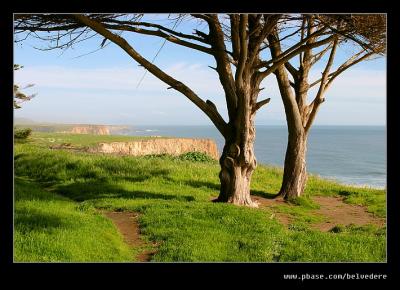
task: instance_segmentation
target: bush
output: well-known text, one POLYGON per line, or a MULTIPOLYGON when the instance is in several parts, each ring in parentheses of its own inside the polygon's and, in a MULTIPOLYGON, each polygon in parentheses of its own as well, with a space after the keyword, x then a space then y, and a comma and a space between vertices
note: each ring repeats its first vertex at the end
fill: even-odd
POLYGON ((28 138, 31 134, 32 133, 32 129, 28 128, 23 128, 25 129, 15 129, 14 132, 14 138, 17 139, 24 140, 28 138))
POLYGON ((179 157, 180 160, 185 160, 199 162, 210 162, 215 160, 208 155, 204 153, 200 152, 186 152, 188 153, 181 154, 179 157))

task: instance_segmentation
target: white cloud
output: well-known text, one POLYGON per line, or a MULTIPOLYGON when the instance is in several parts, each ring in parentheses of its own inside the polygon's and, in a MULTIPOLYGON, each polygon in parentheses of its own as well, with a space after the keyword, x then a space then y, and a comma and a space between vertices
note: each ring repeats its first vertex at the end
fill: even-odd
MULTIPOLYGON (((202 113, 181 94, 173 90, 166 90, 168 86, 148 72, 138 89, 135 89, 144 72, 143 68, 135 67, 118 67, 89 69, 53 66, 32 66, 16 72, 15 78, 16 82, 22 85, 29 83, 34 83, 38 97, 22 110, 27 112, 36 110, 42 114, 50 110, 55 113, 60 110, 67 115, 66 110, 70 110, 70 115, 77 112, 71 108, 78 106, 84 116, 85 111, 90 112, 92 107, 102 108, 104 112, 111 110, 130 116, 134 115, 138 118, 146 112, 154 117, 173 116, 177 119, 197 116, 202 119, 202 113), (69 106, 73 97, 75 104, 69 106)), ((350 123, 354 117, 351 113, 351 107, 364 104, 359 110, 365 109, 365 115, 379 114, 384 120, 384 113, 370 110, 371 105, 385 104, 386 98, 386 72, 381 70, 370 70, 352 69, 344 73, 335 80, 326 95, 327 102, 323 104, 324 109, 319 113, 317 120, 335 123, 335 114, 329 110, 340 110, 348 112, 348 116, 341 115, 338 121, 350 123), (346 104, 350 107, 345 109, 346 104)), ((202 64, 181 62, 163 69, 174 77, 186 84, 202 98, 211 100, 216 104, 222 115, 226 118, 226 107, 224 99, 224 94, 218 76, 215 71, 202 64)), ((258 113, 257 120, 279 119, 285 120, 283 107, 274 74, 262 82, 265 90, 261 91, 260 100, 271 96, 271 102, 258 113)), ((320 76, 320 72, 314 71, 311 74, 314 80, 320 76)), ((314 96, 317 88, 309 94, 310 98, 314 96)), ((358 116, 364 114, 360 110, 358 116)))
MULTIPOLYGON (((55 66, 37 66, 35 67, 28 67, 16 73, 15 78, 17 83, 35 83, 37 87, 67 89, 93 89, 116 90, 135 88, 143 74, 145 70, 137 68, 111 68, 93 69, 71 68, 66 68, 55 66)), ((142 84, 145 87, 160 86, 161 82, 148 74, 142 84)))
MULTIPOLYGON (((357 97, 361 97, 365 100, 367 98, 380 98, 384 102, 386 95, 386 72, 382 70, 371 70, 351 69, 348 71, 344 72, 335 79, 326 94, 327 97, 337 98, 337 99, 357 97)), ((320 72, 311 72, 312 80, 316 80, 320 78, 321 74, 320 72)), ((315 86, 314 92, 316 92, 319 86, 315 86)))
MULTIPOLYGON (((101 68, 93 69, 71 68, 65 68, 57 66, 36 66, 34 67, 27 67, 15 73, 15 81, 22 84, 33 83, 39 88, 78 89, 115 90, 121 91, 128 90, 135 90, 140 80, 145 72, 145 70, 140 68, 101 68)), ((210 94, 215 95, 216 91, 221 94, 221 86, 215 73, 210 69, 200 64, 194 64, 178 63, 174 65, 166 68, 165 71, 182 82, 187 84, 200 94, 210 94)), ((151 73, 147 72, 137 91, 165 92, 168 85, 156 78, 151 73)))

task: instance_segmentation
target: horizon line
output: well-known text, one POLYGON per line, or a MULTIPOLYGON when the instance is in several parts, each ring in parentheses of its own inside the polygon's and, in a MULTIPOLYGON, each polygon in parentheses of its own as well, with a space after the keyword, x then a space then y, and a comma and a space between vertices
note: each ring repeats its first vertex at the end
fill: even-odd
MULTIPOLYGON (((68 122, 43 121, 35 121, 19 122, 14 120, 13 124, 16 125, 89 125, 112 126, 159 126, 163 127, 170 126, 179 126, 184 127, 195 126, 199 126, 216 127, 212 124, 155 124, 148 124, 144 123, 140 124, 133 124, 121 123, 115 124, 107 123, 109 124, 101 123, 96 123, 78 122, 74 123, 68 122)), ((373 126, 386 127, 388 124, 316 124, 311 127, 328 126, 373 126)), ((255 126, 287 126, 287 123, 275 124, 267 124, 255 124, 255 126)))

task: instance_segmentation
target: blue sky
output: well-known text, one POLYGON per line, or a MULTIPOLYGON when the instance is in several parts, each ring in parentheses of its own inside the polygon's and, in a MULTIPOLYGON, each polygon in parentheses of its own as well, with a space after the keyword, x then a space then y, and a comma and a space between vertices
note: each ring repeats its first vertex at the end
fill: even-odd
MULTIPOLYGON (((80 56, 99 48, 102 38, 98 36, 90 40, 81 43, 63 53, 59 50, 44 51, 36 50, 32 46, 46 47, 46 43, 31 38, 14 46, 14 62, 23 65, 23 69, 15 73, 15 81, 22 86, 33 82, 35 86, 26 90, 27 93, 37 93, 36 97, 29 102, 24 103, 22 108, 15 111, 15 117, 26 118, 41 122, 117 124, 144 125, 203 125, 212 124, 206 116, 183 95, 173 90, 167 90, 168 86, 148 73, 137 89, 137 85, 145 71, 120 48, 112 43, 92 54, 80 56)), ((382 57, 357 64, 339 76, 326 94, 326 102, 322 105, 315 122, 316 125, 386 125, 386 59, 382 57)), ((154 63, 192 88, 201 98, 212 100, 226 120, 227 115, 224 100, 224 94, 215 71, 207 66, 215 66, 215 62, 211 56, 167 42, 154 63)), ((265 125, 285 124, 284 110, 275 79, 273 75, 264 80, 265 89, 261 92, 260 99, 271 97, 271 102, 257 113, 256 124, 265 125)), ((153 58, 162 44, 164 39, 134 34, 124 34, 135 49, 149 59, 153 58)), ((337 58, 340 62, 356 48, 348 45, 339 50, 337 58)), ((198 23, 179 24, 177 29, 191 31, 198 23)), ((321 74, 317 67, 311 74, 317 79, 321 74)))

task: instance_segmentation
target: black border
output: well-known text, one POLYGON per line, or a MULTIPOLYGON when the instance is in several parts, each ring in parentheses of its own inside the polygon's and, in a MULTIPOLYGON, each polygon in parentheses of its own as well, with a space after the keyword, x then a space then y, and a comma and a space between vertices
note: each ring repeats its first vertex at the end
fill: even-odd
MULTIPOLYGON (((76 278, 82 279, 78 286, 110 283, 113 287, 117 287, 122 283, 135 287, 140 279, 150 287, 156 283, 166 284, 172 280, 188 283, 189 287, 209 283, 225 285, 246 285, 246 289, 256 283, 266 288, 272 286, 271 282, 289 282, 283 279, 283 274, 306 274, 365 273, 388 274, 388 280, 345 280, 345 282, 370 283, 376 282, 380 283, 397 280, 400 276, 399 250, 400 242, 397 234, 399 222, 399 187, 396 181, 399 142, 395 132, 399 132, 399 121, 395 120, 397 93, 394 85, 398 78, 397 66, 400 49, 400 23, 394 2, 372 1, 360 3, 342 0, 326 3, 316 0, 294 1, 246 1, 245 5, 237 1, 227 2, 214 0, 213 3, 185 1, 147 1, 119 3, 115 1, 103 6, 94 1, 74 1, 62 2, 55 8, 53 3, 38 3, 37 1, 12 3, 8 9, 1 8, 0 26, 2 30, 0 89, 1 89, 1 114, 0 165, 2 166, 0 178, 1 189, 0 193, 1 219, 0 248, 1 277, 12 277, 15 284, 25 283, 29 285, 37 282, 44 286, 52 279, 56 278, 63 286, 71 285, 76 286, 76 278), (263 11, 272 13, 285 12, 366 13, 388 13, 387 94, 387 172, 388 187, 387 202, 388 258, 387 263, 174 263, 149 263, 145 264, 129 263, 13 263, 13 109, 12 105, 13 59, 13 46, 12 21, 13 13, 68 12, 145 12, 149 13, 220 12, 254 12, 263 11), (111 273, 118 276, 117 280, 111 273)), ((301 282, 297 280, 291 283, 306 285, 319 280, 308 280, 301 282)), ((328 280, 331 285, 339 280, 328 280)))

